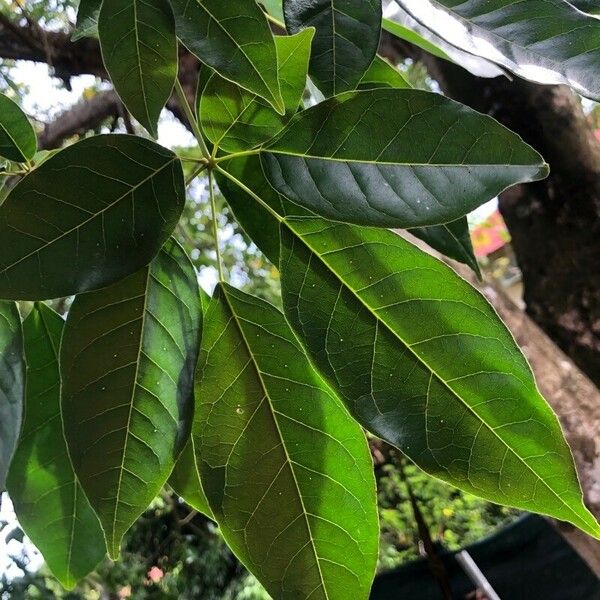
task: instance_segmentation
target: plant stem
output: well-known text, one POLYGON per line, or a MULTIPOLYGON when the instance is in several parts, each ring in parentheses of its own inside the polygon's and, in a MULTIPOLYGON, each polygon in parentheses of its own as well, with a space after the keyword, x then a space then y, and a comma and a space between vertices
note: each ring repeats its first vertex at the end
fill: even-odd
POLYGON ((218 271, 220 282, 224 282, 223 267, 219 241, 217 218, 217 214, 215 202, 213 183, 213 175, 211 171, 209 171, 209 194, 211 206, 213 234, 216 252, 218 271))
POLYGON ((260 153, 260 148, 256 148, 256 149, 231 153, 216 159, 214 164, 216 164, 240 157, 256 155, 260 153))
POLYGON ((282 222, 284 219, 274 210, 259 196, 234 176, 229 173, 218 165, 215 165, 215 167, 220 173, 231 181, 239 187, 254 199, 274 217, 278 222, 282 222))
POLYGON ((192 172, 190 176, 186 179, 185 184, 186 187, 191 184, 196 177, 203 171, 208 167, 207 163, 202 163, 192 172))
POLYGON ((176 79, 175 84, 175 90, 181 105, 192 129, 193 133, 197 140, 203 156, 209 161, 211 157, 201 132, 197 121, 188 101, 179 79, 176 79))
POLYGON ((268 13, 265 13, 265 15, 268 21, 269 21, 278 27, 279 27, 284 30, 286 30, 286 27, 284 23, 280 21, 279 20, 268 13))

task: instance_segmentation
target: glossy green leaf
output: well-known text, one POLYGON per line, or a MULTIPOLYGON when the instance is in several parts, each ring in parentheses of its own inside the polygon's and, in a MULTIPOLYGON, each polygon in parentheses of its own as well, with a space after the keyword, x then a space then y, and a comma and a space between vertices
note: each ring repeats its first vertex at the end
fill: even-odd
POLYGON ((80 0, 78 8, 76 25, 71 38, 74 42, 85 37, 98 37, 98 21, 102 0, 80 0))
POLYGON ((62 318, 45 305, 36 305, 25 320, 23 326, 27 367, 27 386, 24 424, 22 434, 11 465, 7 485, 19 522, 28 536, 41 552, 49 568, 65 588, 71 589, 105 557, 106 549, 100 524, 76 478, 69 458, 63 433, 60 409, 60 381, 58 354, 64 323, 62 318))
POLYGON ((3 94, 0 94, 0 156, 15 162, 26 162, 32 159, 36 152, 37 148, 37 139, 34 131, 26 116, 17 104, 3 94))
POLYGON ((190 437, 176 463, 168 482, 173 491, 184 500, 190 506, 197 511, 213 519, 214 517, 204 491, 196 459, 195 445, 192 437, 190 437))
POLYGON ((446 256, 467 265, 480 277, 481 273, 474 252, 468 224, 466 216, 448 224, 412 229, 408 230, 418 238, 424 241, 434 249, 440 252, 446 256))
POLYGON ((104 531, 110 557, 118 557, 121 538, 160 490, 168 478, 189 434, 193 407, 193 378, 198 356, 201 323, 197 277, 194 268, 181 247, 170 239, 150 265, 118 283, 98 291, 77 296, 69 313, 61 347, 62 407, 65 434, 74 469, 91 504, 98 515, 104 531))
POLYGON ((386 89, 382 88, 342 94, 297 114, 277 138, 265 146, 261 159, 271 186, 294 202, 330 219, 365 225, 406 228, 452 222, 489 200, 511 185, 544 178, 549 171, 541 156, 512 132, 493 119, 437 94, 411 89, 386 89))
POLYGON ((47 160, 17 184, 0 207, 0 297, 14 299, 44 299, 61 297, 106 286, 147 265, 174 229, 184 205, 185 193, 181 164, 172 152, 148 140, 127 135, 102 135, 86 139, 68 147, 47 160))
POLYGON ((399 89, 412 87, 399 71, 385 59, 377 55, 368 69, 359 82, 358 89, 368 89, 382 87, 387 87, 399 89))
POLYGON ((268 101, 281 115, 285 112, 277 75, 277 53, 273 36, 267 20, 263 12, 254 0, 171 0, 176 22, 177 35, 186 47, 204 63, 212 68, 223 77, 260 96, 268 101))
POLYGON ((314 33, 314 29, 307 29, 293 36, 275 36, 279 60, 279 77, 285 109, 285 115, 279 114, 263 99, 214 73, 204 88, 200 103, 201 124, 206 135, 213 143, 230 152, 234 152, 253 148, 270 139, 279 133, 298 109, 305 89, 311 41, 314 33))
POLYGON ((313 41, 310 68, 311 77, 326 96, 332 96, 355 88, 373 60, 378 49, 381 27, 381 0, 312 0, 308 1, 284 0, 283 4, 286 26, 291 33, 295 33, 307 27, 316 27, 316 34, 313 41))
POLYGON ((276 600, 307 598, 318 600, 346 600, 350 589, 353 599, 368 599, 377 557, 378 528, 373 470, 364 433, 312 367, 281 313, 270 304, 225 285, 218 287, 208 309, 196 390, 203 401, 194 421, 193 434, 207 496, 226 541, 276 600))
POLYGON ((178 59, 174 17, 168 0, 103 0, 98 23, 98 27, 103 60, 116 91, 132 115, 155 137, 157 136, 157 124, 160 113, 170 96, 177 76, 178 59))
POLYGON ((597 74, 600 61, 600 21, 581 12, 565 0, 474 0, 467 2, 460 0, 397 0, 395 1, 418 21, 453 45, 472 54, 483 57, 505 67, 523 78, 547 84, 567 84, 583 95, 600 101, 600 79, 597 74))
POLYGON ((572 523, 592 535, 600 536, 600 527, 585 507, 571 455, 556 417, 538 391, 529 366, 510 333, 484 298, 447 266, 390 231, 360 228, 307 217, 286 219, 282 226, 282 292, 286 316, 305 344, 316 365, 343 398, 355 418, 369 430, 399 448, 427 472, 469 492, 498 503, 546 514, 572 523))
POLYGON ((581 11, 593 15, 600 15, 600 5, 597 0, 569 0, 571 4, 581 11))
POLYGON ((5 489, 5 483, 11 460, 16 447, 21 427, 25 389, 25 364, 23 352, 23 339, 21 322, 19 312, 15 303, 0 300, 0 493, 5 489))

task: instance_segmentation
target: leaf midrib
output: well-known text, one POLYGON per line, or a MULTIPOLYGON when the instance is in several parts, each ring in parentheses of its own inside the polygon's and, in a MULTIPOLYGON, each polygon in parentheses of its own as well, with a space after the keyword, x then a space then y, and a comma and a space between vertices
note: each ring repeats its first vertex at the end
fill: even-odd
POLYGON ((311 545, 317 566, 320 582, 325 595, 326 600, 329 600, 329 596, 322 571, 319 556, 317 552, 311 527, 308 518, 308 514, 296 475, 293 462, 288 452, 285 440, 280 428, 267 386, 263 378, 262 373, 256 360, 239 319, 229 300, 228 293, 223 285, 221 289, 230 311, 235 321, 237 328, 241 335, 259 380, 270 409, 270 413, 275 426, 284 451, 286 460, 292 474, 298 497, 300 501, 305 522, 309 535, 311 545))
POLYGON ((564 506, 575 516, 577 522, 585 523, 585 520, 566 503, 561 498, 532 467, 528 465, 522 457, 505 442, 483 418, 475 412, 449 384, 420 356, 416 353, 412 347, 403 340, 401 336, 373 311, 369 305, 365 302, 345 280, 342 276, 337 273, 304 238, 301 234, 295 231, 290 224, 290 220, 287 218, 282 221, 288 228, 296 238, 300 239, 307 248, 327 269, 344 287, 351 291, 353 296, 364 306, 373 317, 377 323, 379 322, 399 340, 428 371, 438 379, 452 394, 456 398, 506 447, 528 470, 532 472, 535 476, 559 501, 564 506))

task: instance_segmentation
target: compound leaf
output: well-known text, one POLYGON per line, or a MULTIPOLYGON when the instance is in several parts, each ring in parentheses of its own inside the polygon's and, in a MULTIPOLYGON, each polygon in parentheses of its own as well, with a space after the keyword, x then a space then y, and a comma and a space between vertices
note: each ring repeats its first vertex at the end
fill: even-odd
POLYGON ((103 0, 99 16, 98 27, 103 60, 116 91, 134 117, 156 138, 157 132, 157 124, 160 113, 170 96, 176 79, 178 59, 174 17, 168 0, 103 0))
POLYGON ((125 279, 101 290, 77 296, 69 313, 61 346, 62 406, 65 436, 76 474, 103 527, 110 557, 118 557, 121 538, 166 482, 189 435, 193 408, 193 377, 199 349, 201 321, 197 278, 194 268, 181 247, 170 239, 151 264, 125 279))
POLYGON ((363 430, 348 414, 340 401, 312 368, 281 312, 265 302, 224 285, 218 287, 208 309, 196 389, 202 401, 194 422, 193 433, 206 494, 226 541, 275 599, 347 599, 349 589, 357 599, 367 599, 376 564, 378 531, 373 470, 363 430))
POLYGON ((21 437, 11 465, 7 485, 19 522, 28 536, 41 552, 49 568, 65 588, 71 589, 105 557, 106 549, 100 524, 75 476, 68 454, 63 434, 60 410, 60 379, 58 355, 64 320, 46 305, 36 305, 23 323, 27 377, 25 416, 21 437))
POLYGON ((294 202, 326 218, 363 225, 406 228, 447 223, 458 219, 512 185, 545 177, 549 171, 541 156, 512 132, 493 119, 437 94, 418 90, 379 88, 342 94, 297 114, 276 139, 266 145, 260 156, 269 182, 274 188, 294 202))
POLYGON ((172 152, 148 140, 132 136, 110 134, 85 139, 52 156, 17 184, 0 207, 0 297, 12 299, 44 299, 62 297, 103 287, 127 276, 149 263, 174 229, 184 205, 185 193, 181 163, 172 152))

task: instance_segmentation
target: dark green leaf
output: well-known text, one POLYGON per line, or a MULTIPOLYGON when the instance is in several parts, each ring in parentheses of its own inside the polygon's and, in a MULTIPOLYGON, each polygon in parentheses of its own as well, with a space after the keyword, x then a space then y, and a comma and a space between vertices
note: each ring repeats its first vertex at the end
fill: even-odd
POLYGON ((275 36, 279 62, 279 77, 282 96, 285 106, 285 115, 279 114, 263 99, 214 73, 203 90, 200 106, 201 123, 207 137, 222 149, 233 152, 252 148, 275 136, 298 110, 306 84, 306 80, 311 40, 314 33, 314 29, 309 29, 292 36, 275 36))
POLYGON ((463 217, 455 221, 447 224, 413 229, 409 230, 416 237, 424 241, 434 249, 440 252, 446 256, 467 265, 480 277, 481 273, 475 256, 466 217, 463 217))
POLYGON ((28 536, 41 552, 49 568, 65 588, 71 589, 102 560, 106 552, 105 542, 99 522, 75 477, 64 438, 60 410, 60 381, 58 354, 64 322, 54 311, 43 305, 36 305, 25 320, 23 325, 27 366, 27 391, 23 431, 11 465, 7 485, 18 519, 28 536))
POLYGON ((23 341, 21 321, 18 309, 15 303, 0 301, 0 493, 5 489, 5 483, 11 460, 16 447, 21 427, 25 389, 25 363, 23 353, 23 341))
POLYGON ((297 114, 276 139, 266 145, 261 157, 267 177, 275 189, 300 205, 328 218, 357 224, 406 228, 452 222, 492 198, 511 185, 546 177, 548 169, 541 156, 512 132, 493 119, 437 94, 411 89, 381 89, 345 93, 297 114))
POLYGON ((34 131, 26 116, 17 104, 3 94, 0 94, 0 156, 15 162, 26 162, 32 159, 36 152, 37 148, 37 139, 34 131))
POLYGON ((347 600, 349 589, 356 600, 367 599, 376 563, 378 530, 373 472, 368 447, 362 430, 311 366, 281 313, 274 306, 225 285, 218 288, 208 308, 197 388, 201 403, 194 422, 193 434, 205 491, 225 540, 275 599, 347 600))
POLYGON ((121 538, 166 482, 189 435, 192 415, 193 381, 200 338, 200 312, 197 278, 193 267, 181 247, 170 240, 151 264, 124 280, 98 291, 77 296, 69 313, 61 347, 62 407, 65 434, 75 472, 103 527, 110 557, 118 557, 121 538))
POLYGON ((98 37, 98 19, 102 2, 102 0, 80 0, 77 15, 77 20, 74 32, 71 37, 74 42, 85 37, 98 37))
POLYGON ((579 11, 565 0, 474 0, 467 2, 460 0, 396 0, 397 3, 421 23, 453 45, 474 55, 481 56, 507 68, 521 77, 546 84, 567 84, 583 95, 600 101, 600 79, 597 74, 600 61, 600 21, 579 11))
POLYGON ((385 59, 377 55, 367 71, 359 82, 358 89, 366 89, 382 87, 386 87, 399 89, 406 88, 410 88, 411 86, 401 73, 385 59))
POLYGON ((277 76, 277 54, 274 39, 265 15, 254 0, 171 0, 175 16, 177 33, 184 45, 204 63, 212 68, 224 77, 267 100, 281 115, 285 111, 277 76))
POLYGON ((326 96, 332 96, 355 88, 373 60, 378 49, 381 27, 381 0, 313 0, 309 1, 283 0, 286 26, 291 33, 295 33, 307 27, 315 26, 316 34, 313 41, 310 68, 311 77, 326 96))
POLYGON ((103 59, 106 68, 118 94, 134 117, 156 138, 157 132, 157 124, 160 113, 170 96, 176 79, 178 60, 174 18, 168 0, 104 0, 99 16, 98 27, 103 59))
POLYGON ((594 15, 600 15, 600 5, 597 0, 570 0, 571 4, 581 11, 594 15))
POLYGON ((150 141, 137 137, 121 135, 102 135, 83 140, 54 155, 17 184, 0 207, 0 297, 15 299, 43 299, 61 297, 106 286, 132 273, 150 262, 175 227, 184 205, 185 193, 181 164, 173 153, 150 141))
POLYGON ((448 267, 390 231, 359 228, 308 217, 289 218, 282 224, 282 294, 287 317, 317 365, 345 401, 355 418, 372 432, 396 446, 429 473, 488 500, 546 514, 569 522, 600 538, 600 527, 584 506, 572 458, 557 419, 537 389, 531 370, 508 330, 482 296, 448 267))

